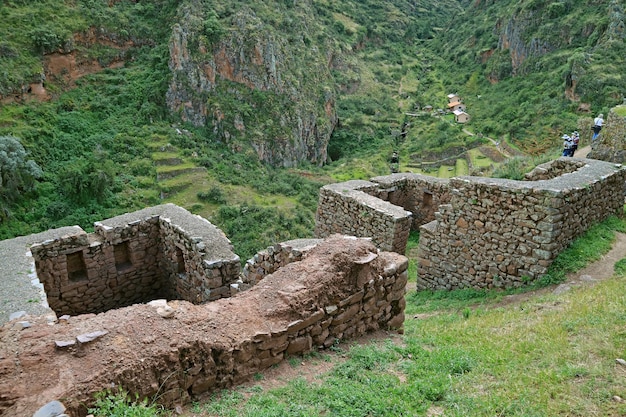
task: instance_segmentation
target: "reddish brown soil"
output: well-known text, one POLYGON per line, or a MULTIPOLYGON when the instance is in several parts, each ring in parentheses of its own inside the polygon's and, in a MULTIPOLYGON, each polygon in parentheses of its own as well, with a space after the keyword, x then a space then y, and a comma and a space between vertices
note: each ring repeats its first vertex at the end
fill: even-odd
MULTIPOLYGON (((305 260, 287 265, 265 279, 255 287, 232 298, 197 306, 185 301, 172 301, 168 304, 176 311, 173 317, 165 318, 156 307, 142 304, 109 311, 105 313, 83 315, 48 324, 47 318, 30 316, 15 320, 0 328, 0 416, 30 417, 38 408, 52 400, 58 399, 68 406, 72 417, 85 416, 86 408, 81 404, 112 383, 120 383, 126 390, 150 397, 159 397, 159 401, 172 406, 180 405, 189 399, 186 387, 180 390, 195 368, 202 372, 227 363, 232 365, 232 373, 217 374, 213 387, 219 388, 242 382, 258 371, 249 364, 233 363, 233 346, 243 347, 259 334, 279 332, 295 321, 308 317, 310 310, 319 311, 320 306, 336 305, 353 293, 356 282, 367 282, 380 276, 385 267, 405 261, 405 257, 387 252, 378 254, 373 244, 365 239, 329 239, 307 254, 305 260), (56 345, 59 341, 74 341, 78 336, 98 331, 108 332, 94 341, 59 349, 56 345)), ((327 369, 327 363, 322 361, 315 366, 294 368, 287 363, 271 369, 265 383, 268 387, 291 370, 311 378, 327 369)))

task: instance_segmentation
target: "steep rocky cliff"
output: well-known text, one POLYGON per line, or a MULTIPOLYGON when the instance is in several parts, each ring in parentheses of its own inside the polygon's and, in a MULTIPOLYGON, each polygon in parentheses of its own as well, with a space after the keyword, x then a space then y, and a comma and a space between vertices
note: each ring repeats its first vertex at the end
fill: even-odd
POLYGON ((326 54, 318 46, 320 36, 314 44, 309 36, 314 36, 315 27, 306 17, 312 13, 307 4, 294 5, 289 13, 279 14, 274 21, 267 22, 248 6, 233 5, 234 12, 225 10, 219 16, 200 2, 190 1, 181 7, 179 23, 174 26, 170 42, 170 68, 173 75, 167 95, 168 108, 196 126, 207 126, 212 135, 210 139, 223 142, 238 150, 251 144, 260 159, 273 165, 292 166, 304 160, 320 165, 327 161, 326 149, 331 134, 337 122, 335 107, 335 92, 326 54))
MULTIPOLYGON (((534 72, 545 72, 559 68, 561 72, 566 97, 573 101, 594 99, 600 85, 616 84, 614 79, 598 82, 598 78, 613 61, 613 55, 618 56, 622 53, 624 40, 626 36, 624 8, 622 2, 615 0, 598 1, 593 4, 579 5, 572 2, 550 2, 539 0, 523 1, 476 1, 468 11, 466 22, 470 25, 478 25, 474 33, 483 34, 477 41, 483 48, 480 55, 487 68, 486 76, 494 83, 511 76, 524 75, 534 72), (490 36, 486 36, 480 25, 491 22, 493 28, 490 36)), ((614 99, 622 99, 616 95, 614 99)))

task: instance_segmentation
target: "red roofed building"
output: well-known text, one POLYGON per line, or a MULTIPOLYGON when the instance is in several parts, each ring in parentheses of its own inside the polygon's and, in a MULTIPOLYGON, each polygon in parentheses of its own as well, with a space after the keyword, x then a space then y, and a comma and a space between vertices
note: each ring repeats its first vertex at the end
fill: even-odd
POLYGON ((462 103, 458 101, 456 101, 448 104, 448 110, 453 112, 459 110, 464 111, 466 110, 466 106, 462 103))

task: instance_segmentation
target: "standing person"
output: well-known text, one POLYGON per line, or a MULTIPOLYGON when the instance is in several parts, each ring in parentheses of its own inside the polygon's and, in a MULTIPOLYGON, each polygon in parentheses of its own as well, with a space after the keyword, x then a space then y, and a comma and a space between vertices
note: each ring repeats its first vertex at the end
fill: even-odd
POLYGON ((397 173, 399 169, 399 156, 397 152, 395 151, 394 151, 391 157, 390 161, 390 165, 391 173, 397 173))
POLYGON ((573 157, 575 152, 576 151, 578 147, 579 141, 580 140, 578 131, 574 131, 572 134, 571 138, 572 140, 572 146, 570 150, 570 154, 569 156, 573 157))
POLYGON ((563 151, 562 156, 565 157, 571 156, 570 151, 571 153, 571 147, 573 146, 573 142, 571 137, 566 134, 562 136, 562 139, 564 139, 563 146, 563 151))
POLYGON ((599 114, 594 120, 593 132, 592 141, 595 141, 599 135, 604 121, 603 116, 603 114, 599 114))

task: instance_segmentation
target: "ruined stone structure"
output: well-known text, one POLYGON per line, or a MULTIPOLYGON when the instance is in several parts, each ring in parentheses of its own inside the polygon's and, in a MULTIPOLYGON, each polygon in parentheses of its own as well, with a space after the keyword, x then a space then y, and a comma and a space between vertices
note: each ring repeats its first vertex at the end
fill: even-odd
POLYGON ((2 340, 12 340, 11 345, 0 345, 1 369, 0 390, 3 394, 0 404, 0 415, 30 415, 48 400, 62 399, 71 416, 84 416, 93 399, 93 394, 113 385, 148 398, 157 398, 160 403, 171 407, 188 401, 192 395, 237 384, 290 356, 334 345, 337 340, 356 337, 375 329, 398 329, 403 325, 408 259, 394 252, 381 252, 367 239, 333 236, 312 247, 307 245, 306 254, 301 260, 288 263, 247 291, 203 305, 195 305, 185 301, 168 301, 171 314, 161 315, 153 304, 138 304, 95 315, 82 315, 50 325, 45 320, 35 321, 26 329, 8 326, 2 329, 2 340))
POLYGON ((316 222, 316 235, 321 238, 332 232, 371 238, 379 247, 404 254, 410 220, 415 228, 421 224, 417 289, 436 289, 514 287, 541 277, 558 254, 574 239, 595 223, 623 211, 626 170, 620 165, 588 159, 562 158, 538 167, 523 181, 475 177, 462 177, 445 180, 412 174, 396 174, 367 181, 352 181, 326 186, 321 190, 316 222))
POLYGON ((244 290, 261 281, 265 276, 273 273, 282 267, 290 263, 302 260, 303 256, 311 249, 322 241, 319 239, 299 239, 278 243, 269 247, 265 250, 258 252, 253 258, 248 260, 244 266, 242 274, 242 284, 236 286, 238 290, 244 290))
POLYGON ((95 233, 88 234, 81 229, 75 233, 34 245, 31 249, 35 262, 38 276, 46 291, 48 303, 57 315, 74 315, 86 313, 96 313, 158 298, 183 299, 196 304, 231 296, 231 285, 239 279, 240 259, 232 250, 230 242, 222 232, 206 220, 172 204, 168 204, 143 210, 95 223, 95 233))
POLYGON ((591 160, 562 158, 539 167, 527 177, 538 181, 512 181, 501 179, 466 177, 451 179, 450 185, 455 191, 449 204, 441 206, 436 220, 421 227, 419 254, 418 287, 436 289, 514 287, 541 277, 560 252, 573 240, 594 224, 612 215, 623 213, 626 172, 620 165, 591 160))
POLYGON ((374 178, 370 181, 354 180, 325 186, 321 189, 316 217, 315 236, 321 238, 337 233, 362 237, 371 237, 376 245, 383 250, 404 253, 410 230, 433 219, 439 205, 449 201, 450 197, 446 180, 417 174, 394 174, 374 178))

